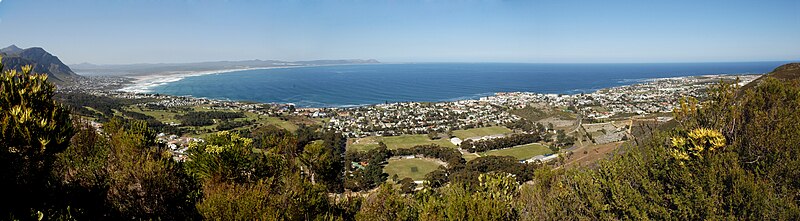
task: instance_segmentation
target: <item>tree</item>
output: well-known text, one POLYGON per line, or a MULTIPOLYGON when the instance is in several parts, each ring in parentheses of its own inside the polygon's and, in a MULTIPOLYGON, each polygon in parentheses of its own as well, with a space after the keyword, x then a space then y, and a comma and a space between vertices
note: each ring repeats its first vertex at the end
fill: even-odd
POLYGON ((383 167, 379 165, 375 164, 371 164, 366 166, 362 173, 364 182, 363 183, 362 189, 371 189, 385 182, 388 178, 388 174, 383 172, 383 167))
POLYGON ((448 182, 448 175, 446 171, 444 169, 440 168, 440 169, 435 170, 425 175, 425 180, 429 186, 433 188, 437 188, 442 186, 448 182))
POLYGON ((384 184, 376 191, 368 195, 362 205, 360 210, 356 216, 356 220, 418 220, 418 212, 416 206, 416 202, 412 199, 401 195, 399 191, 395 189, 389 184, 384 184))
POLYGON ((413 179, 409 178, 405 178, 401 180, 397 183, 400 185, 400 189, 402 193, 408 194, 409 193, 413 193, 416 187, 416 184, 413 179))
POLYGON ((439 139, 438 133, 435 131, 430 131, 427 136, 428 136, 428 138, 432 140, 439 139))
POLYGON ((315 140, 320 139, 320 135, 316 130, 319 128, 316 126, 308 126, 304 124, 300 124, 295 132, 295 133, 297 137, 297 144, 300 148, 304 147, 310 143, 315 140))
POLYGON ((556 145, 559 147, 568 146, 574 144, 575 140, 575 138, 571 136, 566 135, 566 134, 563 130, 559 130, 557 131, 556 140, 556 145))
POLYGON ((344 191, 344 184, 343 186, 345 166, 346 166, 344 157, 345 155, 347 140, 342 134, 331 130, 329 130, 322 133, 321 137, 321 141, 325 150, 330 151, 331 157, 326 171, 324 177, 326 181, 326 185, 329 191, 339 193, 344 191))
POLYGON ((493 173, 479 175, 479 186, 472 190, 466 188, 462 185, 451 185, 438 189, 435 195, 428 197, 423 197, 420 208, 420 220, 518 220, 518 213, 513 204, 514 198, 517 194, 518 185, 510 174, 503 173, 493 173))
POLYGON ((291 156, 300 153, 302 150, 302 146, 299 146, 296 138, 288 130, 272 125, 268 125, 266 126, 260 127, 252 131, 249 137, 251 137, 253 141, 253 147, 256 148, 271 151, 278 153, 285 153, 291 156))
MULTIPOLYGON (((30 209, 39 208, 45 201, 46 190, 45 186, 48 182, 50 169, 57 153, 64 151, 73 132, 68 110, 52 99, 56 87, 47 81, 47 75, 31 73, 32 66, 24 66, 20 70, 4 70, 0 76, 0 145, 0 194, 4 198, 0 202, 0 214, 30 214, 30 209)), ((0 71, 5 68, 0 62, 0 71)))
MULTIPOLYGON (((224 131, 206 136, 205 142, 196 142, 190 143, 187 153, 190 160, 186 162, 186 167, 188 172, 199 179, 204 181, 209 180, 216 180, 243 183, 251 182, 283 172, 280 168, 284 160, 279 156, 270 152, 260 151, 256 152, 252 146, 253 139, 244 138, 235 133, 224 131)), ((295 144, 284 144, 292 146, 295 144)))
POLYGON ((108 191, 109 169, 109 156, 111 149, 110 141, 87 121, 78 118, 73 125, 77 125, 75 134, 70 141, 70 146, 63 152, 57 154, 57 158, 52 171, 54 182, 54 188, 57 192, 54 196, 58 202, 53 206, 60 209, 70 208, 69 214, 76 219, 100 219, 100 217, 119 217, 120 215, 107 206, 106 197, 108 191))
POLYGON ((301 162, 308 167, 308 170, 311 174, 311 179, 312 183, 316 183, 318 181, 326 186, 341 186, 341 174, 343 171, 343 166, 341 161, 341 157, 335 157, 335 154, 332 149, 324 147, 323 142, 315 142, 307 145, 304 149, 304 151, 300 158, 301 162))
POLYGON ((198 198, 196 194, 199 187, 195 180, 186 172, 182 164, 172 159, 171 153, 150 144, 154 143, 152 139, 154 132, 148 128, 146 122, 142 121, 122 122, 124 126, 114 130, 106 129, 110 136, 110 144, 111 148, 107 157, 108 188, 106 196, 106 201, 110 207, 123 217, 131 219, 194 219, 197 215, 194 204, 198 198))

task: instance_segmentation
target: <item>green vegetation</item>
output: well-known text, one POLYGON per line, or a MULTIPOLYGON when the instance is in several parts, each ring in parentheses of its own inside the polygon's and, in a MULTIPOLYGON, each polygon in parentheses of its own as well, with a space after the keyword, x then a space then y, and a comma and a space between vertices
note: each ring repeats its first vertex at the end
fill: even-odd
POLYGON ((395 174, 400 179, 406 178, 410 178, 414 180, 424 180, 426 174, 433 171, 437 169, 441 164, 430 159, 423 159, 416 158, 412 159, 392 159, 388 160, 388 164, 384 168, 384 172, 388 174, 392 178, 395 174))
POLYGON ((476 153, 466 153, 461 156, 467 161, 470 161, 475 159, 481 156, 478 155, 480 154, 476 155, 476 153))
POLYGON ((480 137, 492 135, 503 134, 507 134, 512 132, 511 130, 505 127, 501 126, 493 126, 491 127, 487 127, 475 128, 463 130, 458 130, 452 131, 452 134, 457 137, 462 139, 466 139, 472 137, 480 137))
MULTIPOLYGON (((6 71, 0 77, 0 181, 0 217, 11 220, 422 220, 549 220, 564 219, 589 220, 800 220, 800 123, 800 81, 765 78, 748 90, 739 93, 734 85, 721 84, 709 90, 709 100, 701 102, 690 98, 683 100, 674 112, 676 126, 667 130, 644 133, 612 156, 590 167, 564 169, 538 164, 522 164, 513 156, 485 156, 466 162, 457 149, 432 145, 394 149, 382 144, 368 151, 345 151, 346 139, 340 134, 301 125, 293 132, 271 125, 247 130, 243 133, 217 132, 205 137, 205 141, 191 143, 185 161, 156 143, 154 130, 143 120, 113 118, 104 124, 102 133, 80 119, 71 124, 67 110, 52 100, 54 87, 25 68, 22 72, 6 71), (388 176, 383 170, 402 176, 424 177, 428 184, 415 193, 410 179, 401 179, 396 185, 384 184, 388 176), (388 161, 392 156, 419 155, 447 162, 446 168, 406 159, 388 161), (367 162, 363 169, 344 162, 367 162), (359 194, 342 194, 346 189, 363 192, 359 194)), ((425 144, 432 142, 421 135, 425 144)))
POLYGON ((215 111, 193 111, 182 115, 177 116, 177 118, 181 123, 182 125, 191 126, 208 126, 213 125, 217 122, 221 120, 226 120, 230 119, 243 118, 245 117, 243 113, 239 112, 215 111))
POLYGON ((520 133, 516 134, 512 134, 504 137, 482 140, 467 140, 461 143, 461 148, 471 153, 479 152, 483 152, 491 150, 508 148, 520 145, 528 144, 538 142, 544 139, 543 138, 542 135, 537 133, 520 133))
POLYGON ((75 115, 83 116, 100 123, 108 122, 112 117, 120 117, 130 119, 147 121, 150 127, 160 132, 164 132, 168 134, 185 135, 196 137, 202 137, 218 131, 243 131, 266 125, 274 125, 292 131, 296 130, 299 124, 317 125, 321 122, 304 119, 288 118, 259 115, 255 113, 229 110, 212 110, 209 106, 175 107, 169 107, 146 104, 155 99, 126 99, 98 96, 82 93, 60 93, 55 95, 55 99, 66 104, 75 115), (178 124, 176 127, 171 124, 178 124))
POLYGON ((247 120, 255 120, 258 126, 259 125, 274 125, 281 128, 286 129, 290 131, 295 131, 298 129, 298 125, 294 123, 284 120, 281 119, 277 117, 273 117, 265 116, 253 113, 247 112, 245 115, 247 120))
MULTIPOLYGON (((68 110, 52 99, 56 88, 51 84, 47 82, 47 75, 31 74, 32 65, 21 67, 21 71, 13 70, 7 70, 0 73, 0 193, 3 197, 0 201, 0 215, 22 213, 28 208, 40 208, 45 201, 41 199, 47 196, 46 190, 48 182, 48 176, 56 154, 66 150, 73 132, 68 110)), ((3 62, 0 62, 0 70, 4 70, 3 62)))
POLYGON ((124 108, 126 110, 143 114, 150 116, 161 122, 166 123, 182 123, 177 117, 186 113, 185 111, 166 110, 152 109, 144 109, 137 106, 129 106, 124 108))
POLYGON ((527 120, 535 122, 548 118, 552 117, 565 120, 575 120, 576 116, 575 114, 562 109, 546 109, 538 108, 527 106, 521 109, 512 109, 508 111, 513 114, 521 117, 527 120))
POLYGON ((701 104, 695 100, 689 98, 674 112, 679 125, 675 129, 655 133, 638 146, 628 148, 619 156, 599 163, 596 169, 578 169, 547 172, 536 185, 526 186, 521 195, 523 206, 520 211, 534 219, 551 219, 555 217, 569 216, 578 219, 675 219, 686 220, 709 219, 763 219, 794 220, 800 217, 796 196, 800 189, 790 183, 800 177, 798 170, 800 150, 800 127, 797 123, 800 117, 796 110, 800 105, 800 81, 780 82, 774 79, 768 79, 740 97, 736 97, 736 89, 727 85, 720 85, 710 92, 711 99, 701 104), (605 205, 602 207, 589 207, 585 205, 605 205))
POLYGON ((425 135, 402 135, 398 136, 376 137, 371 137, 351 139, 353 141, 346 147, 349 149, 359 151, 367 151, 378 147, 380 142, 384 142, 389 149, 393 149, 408 148, 416 146, 433 144, 445 147, 450 147, 455 148, 456 146, 451 143, 448 139, 443 139, 431 140, 425 135))
POLYGON ((529 159, 534 156, 548 154, 553 152, 547 147, 543 145, 533 143, 535 144, 529 144, 517 146, 514 147, 484 152, 480 155, 487 156, 511 156, 519 160, 524 160, 529 159))

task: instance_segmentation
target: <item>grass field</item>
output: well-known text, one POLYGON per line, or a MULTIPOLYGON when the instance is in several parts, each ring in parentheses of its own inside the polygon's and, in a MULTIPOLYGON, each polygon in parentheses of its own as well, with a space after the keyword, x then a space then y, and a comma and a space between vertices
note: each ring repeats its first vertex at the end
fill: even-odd
POLYGON ((462 154, 462 156, 466 161, 470 161, 480 157, 481 156, 478 156, 472 153, 465 153, 467 154, 462 154))
POLYGON ((385 143, 389 149, 407 148, 420 145, 435 144, 442 146, 455 148, 455 146, 447 139, 430 140, 426 135, 403 135, 399 136, 377 137, 356 138, 351 139, 347 146, 348 149, 352 149, 360 151, 367 151, 376 148, 381 141, 385 143))
POLYGON ((492 127, 488 127, 476 128, 464 130, 457 130, 452 132, 454 136, 459 138, 464 139, 472 137, 479 137, 491 135, 511 133, 511 130, 503 126, 494 126, 492 127))
MULTIPOLYGON (((151 116, 163 123, 168 123, 172 122, 177 123, 181 123, 176 117, 184 114, 188 111, 180 110, 155 110, 145 109, 135 106, 124 107, 126 110, 140 113, 151 116)), ((245 118, 239 118, 234 120, 239 121, 248 121, 255 120, 255 125, 274 125, 292 131, 297 130, 298 126, 291 122, 283 120, 277 117, 264 116, 249 112, 245 112, 245 118)), ((188 134, 199 137, 215 132, 217 124, 199 127, 185 127, 195 131, 188 134)), ((211 111, 205 107, 200 106, 192 107, 191 111, 211 111)), ((225 111, 229 113, 234 111, 225 111)))
POLYGON ((539 121, 548 118, 553 117, 566 120, 575 120, 576 116, 575 114, 562 109, 551 108, 542 109, 544 108, 535 108, 530 106, 520 109, 516 109, 510 110, 510 113, 524 118, 533 121, 539 121))
POLYGON ((247 120, 256 120, 256 123, 259 123, 265 125, 273 125, 286 129, 290 131, 294 131, 297 130, 298 126, 290 122, 281 120, 280 118, 276 117, 272 117, 259 115, 254 113, 246 112, 245 115, 247 120))
POLYGON ((413 159, 390 159, 387 165, 384 166, 384 171, 391 177, 397 173, 399 180, 407 177, 416 180, 424 180, 426 174, 437 169, 441 165, 433 160, 429 159, 423 159, 415 158, 413 159))
POLYGON ((143 109, 139 107, 135 106, 129 106, 124 108, 129 111, 141 113, 150 116, 163 123, 168 123, 172 122, 177 123, 182 123, 176 119, 177 116, 186 113, 183 111, 177 111, 157 110, 143 109))
POLYGON ((519 160, 529 159, 534 156, 552 153, 552 151, 547 147, 543 145, 537 144, 525 144, 527 145, 522 145, 504 149, 494 150, 488 151, 480 154, 483 156, 510 156, 514 157, 519 160))

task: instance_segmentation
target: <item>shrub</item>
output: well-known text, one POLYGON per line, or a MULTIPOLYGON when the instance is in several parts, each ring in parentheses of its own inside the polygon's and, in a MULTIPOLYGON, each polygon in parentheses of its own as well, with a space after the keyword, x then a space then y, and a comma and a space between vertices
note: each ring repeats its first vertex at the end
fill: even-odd
MULTIPOLYGON (((24 66, 20 70, 6 70, 0 73, 0 145, 0 195, 4 198, 0 202, 0 214, 20 214, 29 215, 31 209, 38 210, 45 202, 48 194, 46 186, 49 181, 49 175, 56 153, 62 152, 67 148, 69 139, 73 132, 68 110, 52 99, 55 91, 55 86, 47 82, 47 75, 31 73, 32 66, 24 66)), ((0 62, 0 71, 5 68, 0 62)))

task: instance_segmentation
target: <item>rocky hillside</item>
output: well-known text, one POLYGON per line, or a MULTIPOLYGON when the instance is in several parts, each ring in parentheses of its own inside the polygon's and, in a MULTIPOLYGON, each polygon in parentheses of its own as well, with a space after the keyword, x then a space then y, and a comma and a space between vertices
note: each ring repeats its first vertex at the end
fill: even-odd
POLYGON ((75 74, 71 69, 56 57, 41 48, 37 47, 22 49, 14 45, 2 49, 0 49, 0 56, 2 56, 2 62, 4 65, 4 69, 15 69, 19 70, 22 66, 31 65, 34 67, 33 72, 48 75, 51 82, 58 84, 63 84, 69 82, 75 78, 79 77, 79 75, 75 74))

